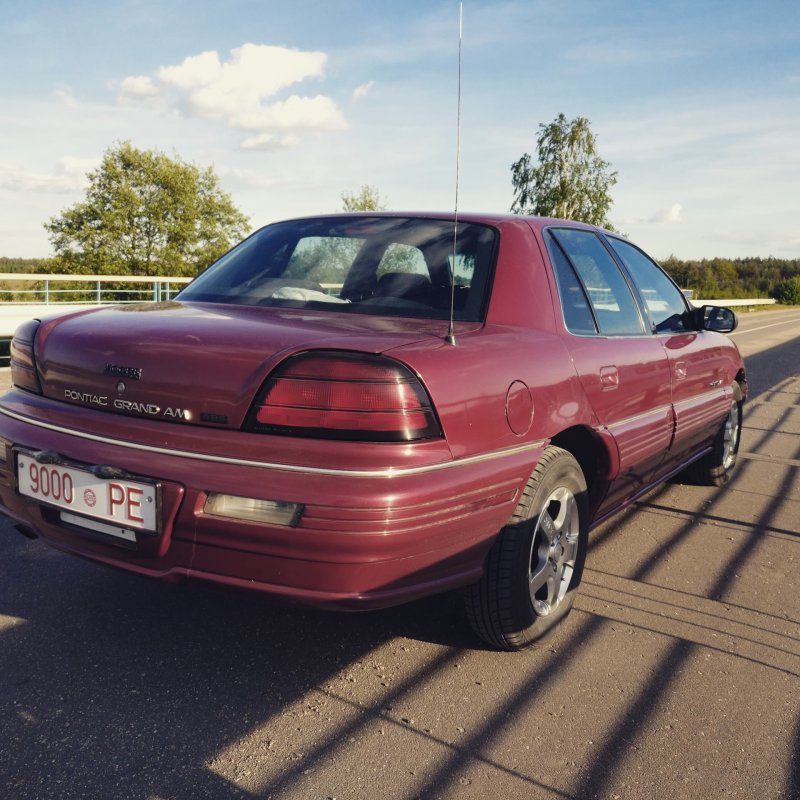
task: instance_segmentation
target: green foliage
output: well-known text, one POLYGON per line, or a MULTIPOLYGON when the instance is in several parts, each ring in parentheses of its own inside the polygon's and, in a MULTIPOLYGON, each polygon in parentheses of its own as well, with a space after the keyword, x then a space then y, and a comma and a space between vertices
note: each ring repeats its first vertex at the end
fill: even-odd
POLYGON ((218 179, 212 168, 202 169, 156 151, 138 150, 127 141, 107 149, 99 169, 90 173, 86 199, 44 223, 64 272, 107 274, 191 276, 205 268, 247 232, 248 220, 234 205, 229 195, 219 187, 218 179))
POLYGON ((580 116, 569 122, 562 112, 550 125, 541 124, 537 144, 538 166, 533 166, 531 157, 527 152, 511 166, 512 180, 515 196, 510 211, 520 214, 531 214, 577 220, 611 229, 607 215, 613 201, 610 192, 617 180, 617 173, 609 171, 610 164, 598 155, 595 135, 591 132, 589 120, 580 116))
POLYGON ((369 211, 382 211, 386 208, 376 187, 364 183, 358 193, 343 192, 341 196, 342 204, 342 210, 346 212, 369 211))
POLYGON ((0 257, 0 273, 26 273, 49 272, 56 272, 54 259, 17 258, 0 257))
POLYGON ((800 276, 800 259, 792 260, 771 258, 709 259, 684 261, 671 256, 660 263, 681 288, 694 290, 696 299, 754 298, 779 297, 779 286, 800 276))
POLYGON ((777 299, 782 303, 789 305, 800 305, 800 276, 796 276, 780 284, 777 289, 777 299))

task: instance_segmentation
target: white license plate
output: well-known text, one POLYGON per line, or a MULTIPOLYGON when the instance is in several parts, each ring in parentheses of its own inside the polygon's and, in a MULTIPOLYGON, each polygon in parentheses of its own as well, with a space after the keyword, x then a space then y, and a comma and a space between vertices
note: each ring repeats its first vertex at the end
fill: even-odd
POLYGON ((46 504, 77 514, 104 521, 118 527, 149 532, 158 532, 158 487, 154 484, 125 479, 102 479, 86 470, 58 464, 40 464, 33 457, 19 452, 17 464, 18 492, 46 504))

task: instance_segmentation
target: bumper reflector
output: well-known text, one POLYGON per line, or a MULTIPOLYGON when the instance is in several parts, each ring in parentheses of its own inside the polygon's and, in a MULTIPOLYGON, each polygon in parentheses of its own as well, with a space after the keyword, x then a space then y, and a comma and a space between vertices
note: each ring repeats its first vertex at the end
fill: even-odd
POLYGON ((302 504, 243 497, 213 493, 208 495, 204 507, 205 514, 221 517, 294 527, 298 524, 304 508, 302 504))

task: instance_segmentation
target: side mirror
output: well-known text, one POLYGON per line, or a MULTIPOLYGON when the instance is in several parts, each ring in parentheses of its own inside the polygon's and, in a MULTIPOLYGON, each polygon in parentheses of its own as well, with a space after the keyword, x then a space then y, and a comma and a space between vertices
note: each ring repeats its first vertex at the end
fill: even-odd
POLYGON ((694 309, 695 323, 695 328, 699 330, 705 330, 726 333, 732 332, 738 326, 738 320, 734 311, 726 307, 721 307, 705 305, 701 307, 694 309))

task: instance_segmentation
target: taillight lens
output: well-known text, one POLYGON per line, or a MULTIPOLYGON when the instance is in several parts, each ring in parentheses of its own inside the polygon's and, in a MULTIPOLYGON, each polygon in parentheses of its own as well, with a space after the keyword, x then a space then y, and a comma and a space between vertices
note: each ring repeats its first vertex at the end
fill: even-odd
POLYGON ((441 432, 431 403, 419 380, 403 365, 382 357, 344 352, 304 353, 287 360, 266 381, 248 418, 247 428, 252 431, 289 435, 369 441, 412 441, 440 436, 441 432))
POLYGON ((38 320, 31 320, 20 325, 16 330, 10 346, 10 361, 12 382, 16 387, 39 394, 41 394, 41 389, 36 368, 34 352, 34 344, 36 332, 40 324, 38 320))

